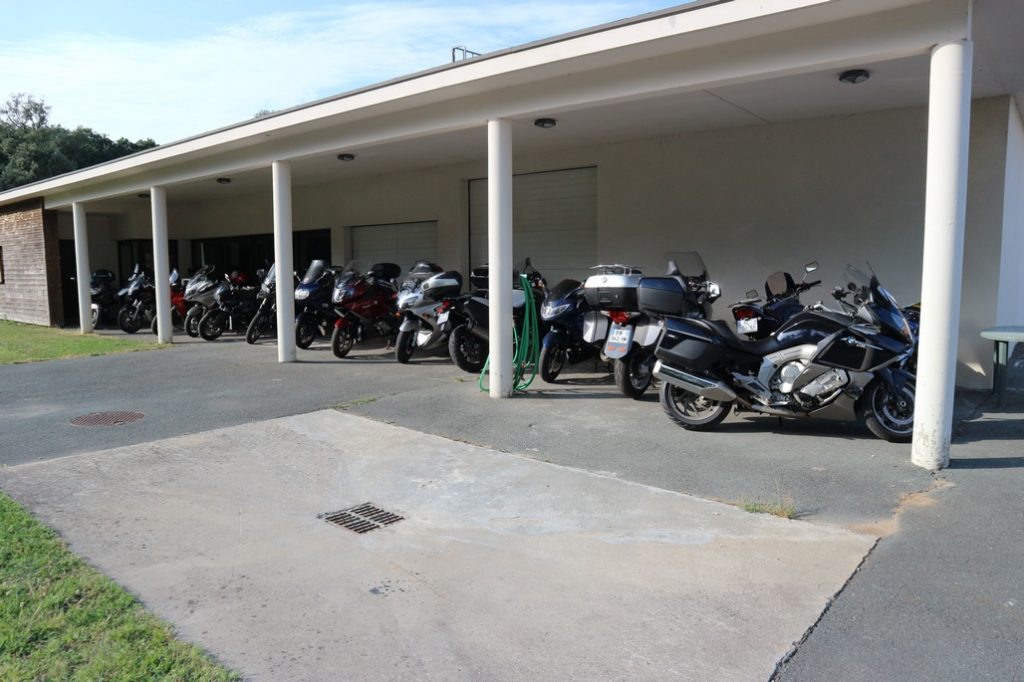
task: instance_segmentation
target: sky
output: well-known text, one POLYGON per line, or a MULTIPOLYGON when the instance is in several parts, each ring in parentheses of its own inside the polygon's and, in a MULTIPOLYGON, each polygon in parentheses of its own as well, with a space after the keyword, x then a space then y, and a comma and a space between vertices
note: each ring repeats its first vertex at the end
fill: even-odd
POLYGON ((282 109, 450 62, 452 46, 462 46, 484 53, 680 4, 685 0, 527 0, 519 2, 416 0, 384 0, 360 2, 241 0, 0 0, 0 13, 9 29, 0 35, 0 101, 15 93, 28 93, 50 105, 50 122, 72 128, 82 125, 114 138, 150 138, 165 143, 249 119, 259 111, 282 109))

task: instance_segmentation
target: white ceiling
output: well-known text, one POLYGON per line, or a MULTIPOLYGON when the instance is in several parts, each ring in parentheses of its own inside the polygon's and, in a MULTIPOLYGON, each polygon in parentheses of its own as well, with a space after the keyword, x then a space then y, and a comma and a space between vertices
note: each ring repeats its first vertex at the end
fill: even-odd
MULTIPOLYGON (((850 68, 864 68, 871 72, 871 79, 855 86, 839 82, 837 69, 697 91, 692 91, 572 110, 543 112, 559 121, 555 128, 544 130, 532 125, 533 116, 513 122, 515 153, 527 154, 661 136, 925 105, 928 93, 928 56, 921 55, 875 63, 846 65, 850 68)), ((293 182, 298 185, 341 180, 349 177, 484 160, 486 156, 486 130, 482 127, 356 149, 340 149, 325 155, 293 162, 293 182), (336 154, 343 151, 357 154, 353 162, 338 161, 336 154)), ((1023 0, 976 0, 975 23, 976 44, 973 94, 975 98, 1005 93, 1024 93, 1024 41, 1020 37, 1023 0)), ((168 187, 169 201, 188 202, 266 192, 270 189, 270 169, 231 173, 231 184, 219 184, 211 177, 168 187)), ((118 212, 141 201, 134 194, 89 204, 92 211, 118 212)))

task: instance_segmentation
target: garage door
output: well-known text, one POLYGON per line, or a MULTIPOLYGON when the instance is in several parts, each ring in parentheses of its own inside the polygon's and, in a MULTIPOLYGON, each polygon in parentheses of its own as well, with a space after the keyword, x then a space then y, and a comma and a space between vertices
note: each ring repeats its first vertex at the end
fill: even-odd
POLYGON ((407 272, 417 260, 425 259, 437 262, 437 221, 426 221, 409 223, 356 226, 351 228, 352 257, 361 261, 364 267, 380 262, 393 262, 402 267, 403 272, 407 272))
MULTIPOLYGON (((550 285, 566 277, 585 278, 590 268, 596 264, 596 167, 514 175, 513 182, 513 259, 518 268, 528 256, 532 263, 547 279, 550 285)), ((470 244, 471 264, 475 266, 487 262, 487 179, 470 180, 470 244)))

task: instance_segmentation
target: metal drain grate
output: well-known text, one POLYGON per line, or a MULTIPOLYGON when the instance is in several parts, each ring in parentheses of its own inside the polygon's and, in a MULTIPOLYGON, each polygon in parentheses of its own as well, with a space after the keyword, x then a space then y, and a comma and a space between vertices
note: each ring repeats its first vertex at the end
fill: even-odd
POLYGON ((137 421, 144 418, 144 413, 132 411, 112 411, 108 412, 96 412, 73 418, 69 422, 71 425, 92 427, 109 426, 117 426, 137 421))
POLYGON ((360 534, 372 531, 401 521, 404 517, 398 515, 379 508, 370 503, 364 503, 347 509, 318 515, 328 522, 348 529, 360 534))

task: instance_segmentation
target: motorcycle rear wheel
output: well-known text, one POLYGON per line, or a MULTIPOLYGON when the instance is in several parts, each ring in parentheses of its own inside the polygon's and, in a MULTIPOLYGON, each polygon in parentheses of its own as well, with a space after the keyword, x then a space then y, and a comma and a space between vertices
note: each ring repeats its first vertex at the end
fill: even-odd
POLYGON ((539 360, 539 369, 541 377, 546 383, 555 383, 559 374, 564 368, 567 363, 567 349, 560 343, 555 343, 541 348, 539 360))
POLYGON ((187 335, 192 338, 199 338, 199 325, 205 311, 203 308, 197 305, 189 309, 186 314, 184 324, 184 330, 187 335))
POLYGON ((398 362, 404 364, 409 362, 415 350, 417 332, 412 330, 407 331, 399 331, 395 344, 395 355, 398 362))
POLYGON ((123 331, 129 334, 133 334, 139 331, 143 324, 144 315, 134 307, 127 307, 122 309, 118 315, 118 325, 123 331))
POLYGON ((653 355, 649 352, 638 348, 624 358, 616 359, 614 363, 614 378, 617 388, 626 396, 636 400, 641 398, 651 384, 653 376, 651 370, 653 355))
POLYGON ((332 353, 338 358, 345 358, 354 345, 354 339, 351 333, 346 329, 339 327, 335 327, 332 333, 331 342, 332 353))
POLYGON ((694 431, 709 430, 715 427, 727 416, 732 403, 715 401, 700 396, 663 381, 659 392, 659 396, 662 407, 667 416, 674 422, 685 429, 694 431))
POLYGON ((487 358, 488 346, 484 341, 470 332, 465 325, 459 325, 452 330, 449 339, 449 353, 454 363, 462 370, 469 373, 478 373, 482 371, 487 358))
POLYGON ((210 310, 201 318, 198 330, 200 337, 207 341, 212 341, 217 339, 225 331, 227 314, 220 310, 210 310))
POLYGON ((894 396, 887 385, 883 381, 875 380, 868 388, 859 403, 861 420, 876 437, 891 442, 902 443, 911 442, 913 434, 913 419, 915 403, 915 388, 911 385, 904 386, 902 395, 894 396))
POLYGON ((309 348, 315 340, 317 333, 317 324, 305 321, 298 321, 295 326, 296 346, 304 350, 309 348))

